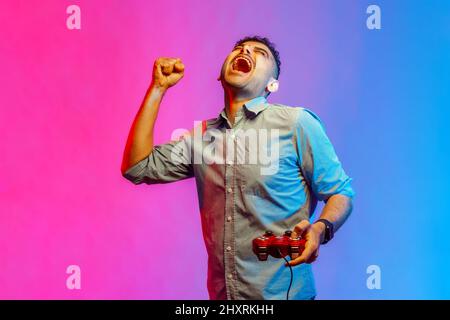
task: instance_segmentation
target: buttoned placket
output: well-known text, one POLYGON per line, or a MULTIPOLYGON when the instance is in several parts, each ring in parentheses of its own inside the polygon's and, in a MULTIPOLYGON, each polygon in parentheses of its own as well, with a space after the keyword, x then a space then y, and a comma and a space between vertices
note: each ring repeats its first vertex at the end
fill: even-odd
POLYGON ((235 165, 237 161, 237 147, 236 145, 237 139, 234 132, 237 128, 242 117, 242 108, 236 115, 234 125, 229 127, 230 137, 232 139, 225 139, 226 146, 224 150, 228 150, 228 143, 233 143, 233 159, 232 163, 226 163, 227 157, 225 152, 225 185, 226 195, 225 210, 224 233, 224 261, 225 279, 227 295, 227 299, 232 300, 236 299, 237 284, 235 264, 235 231, 234 227, 235 213, 235 205, 236 169, 235 165))

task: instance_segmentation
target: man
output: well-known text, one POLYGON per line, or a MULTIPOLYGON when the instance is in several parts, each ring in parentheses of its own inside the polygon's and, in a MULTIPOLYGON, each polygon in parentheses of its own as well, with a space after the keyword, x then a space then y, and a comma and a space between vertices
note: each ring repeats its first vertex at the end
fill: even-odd
POLYGON ((351 213, 353 192, 350 183, 351 179, 345 174, 332 146, 317 116, 305 109, 267 103, 267 96, 278 89, 280 68, 279 54, 267 38, 247 37, 237 42, 223 64, 219 79, 223 85, 225 107, 217 118, 202 122, 200 140, 194 143, 191 134, 157 147, 153 145, 153 130, 159 107, 165 92, 183 77, 184 67, 180 59, 160 58, 154 63, 153 80, 132 126, 123 157, 122 175, 134 183, 162 183, 195 177, 198 191, 203 234, 208 254, 208 290, 211 299, 285 299, 291 279, 290 271, 284 260, 271 257, 266 261, 260 261, 252 251, 252 240, 269 230, 278 235, 289 229, 293 231, 292 237, 301 236, 306 240, 305 249, 299 257, 289 261, 293 274, 293 282, 290 288, 289 299, 314 299, 316 294, 312 272, 310 264, 317 259, 320 245, 329 241, 351 213), (267 170, 267 162, 237 161, 238 156, 245 159, 254 157, 254 149, 242 144, 249 140, 245 133, 250 131, 258 134, 249 142, 261 147, 256 153, 258 160, 262 159, 264 147, 277 157, 270 157, 271 164, 275 163, 275 170, 267 170), (312 224, 308 222, 319 200, 326 202, 319 220, 312 224), (219 151, 212 155, 205 155, 205 141, 216 140, 219 151), (202 161, 194 161, 198 152, 203 153, 202 161), (239 139, 240 133, 244 133, 244 139, 239 139))

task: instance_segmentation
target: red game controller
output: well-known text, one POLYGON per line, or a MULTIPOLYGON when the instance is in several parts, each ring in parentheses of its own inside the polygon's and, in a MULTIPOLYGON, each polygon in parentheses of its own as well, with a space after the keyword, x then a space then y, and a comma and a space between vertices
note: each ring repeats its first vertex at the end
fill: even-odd
POLYGON ((270 231, 266 231, 265 234, 253 240, 253 251, 257 256, 260 261, 266 261, 269 255, 279 259, 288 255, 293 259, 299 257, 303 251, 305 246, 305 240, 299 237, 295 238, 291 238, 292 231, 286 230, 283 236, 276 236, 270 231))

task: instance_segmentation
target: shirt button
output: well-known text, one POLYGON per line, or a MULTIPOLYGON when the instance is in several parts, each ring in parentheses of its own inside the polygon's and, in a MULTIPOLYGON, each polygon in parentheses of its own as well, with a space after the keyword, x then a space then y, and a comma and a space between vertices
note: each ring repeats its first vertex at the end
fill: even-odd
POLYGON ((232 219, 232 217, 230 216, 229 217, 228 215, 227 220, 229 223, 232 219))
POLYGON ((231 279, 232 279, 233 275, 232 274, 228 274, 228 278, 231 279))
POLYGON ((231 187, 227 189, 228 193, 232 193, 232 188, 231 187))
POLYGON ((231 246, 229 246, 225 249, 228 251, 231 251, 231 246))

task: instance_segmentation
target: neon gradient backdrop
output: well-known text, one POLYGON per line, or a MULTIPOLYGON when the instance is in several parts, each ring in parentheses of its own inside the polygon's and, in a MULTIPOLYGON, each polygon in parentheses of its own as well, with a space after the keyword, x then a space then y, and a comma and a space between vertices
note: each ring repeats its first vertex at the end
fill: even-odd
POLYGON ((156 126, 156 143, 167 142, 174 128, 191 128, 194 121, 216 116, 222 106, 222 90, 216 79, 222 62, 235 41, 244 35, 257 34, 269 36, 277 45, 282 57, 281 88, 270 101, 312 108, 321 117, 357 192, 354 213, 332 243, 323 248, 315 268, 319 298, 389 298, 450 298, 450 258, 448 186, 449 177, 450 63, 450 4, 442 1, 237 1, 41 1, 29 0, 0 2, 0 99, 1 156, 0 161, 0 298, 117 299, 206 299, 206 252, 203 244, 194 180, 164 185, 136 187, 122 178, 119 169, 124 145, 130 125, 150 81, 153 61, 157 56, 179 56, 186 65, 186 77, 166 95, 156 126), (366 26, 366 8, 371 4, 379 5, 382 12, 382 30, 368 30, 366 26), (366 267, 373 264, 381 267, 382 290, 369 290, 366 286, 366 267), (73 3, 81 7, 81 30, 67 30, 65 9, 73 3), (81 290, 67 290, 65 268, 72 264, 81 266, 81 290))

